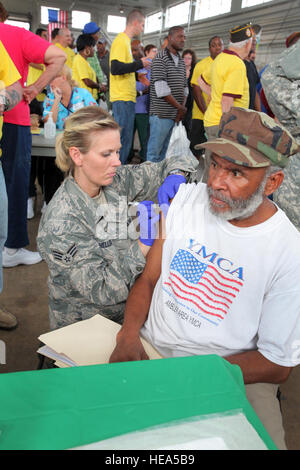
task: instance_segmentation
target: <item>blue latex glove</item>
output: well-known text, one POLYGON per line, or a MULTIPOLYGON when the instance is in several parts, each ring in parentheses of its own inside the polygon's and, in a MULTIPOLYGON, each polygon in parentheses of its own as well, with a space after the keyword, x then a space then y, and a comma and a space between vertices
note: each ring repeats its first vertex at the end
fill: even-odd
POLYGON ((178 191, 179 187, 182 183, 186 183, 185 177, 181 175, 177 175, 169 175, 161 186, 158 191, 158 202, 165 216, 166 217, 170 203, 170 199, 174 198, 178 191))
POLYGON ((140 226, 140 240, 143 244, 148 246, 152 246, 156 237, 156 223, 159 221, 160 215, 155 213, 154 206, 155 205, 153 201, 144 201, 138 204, 137 213, 140 226))

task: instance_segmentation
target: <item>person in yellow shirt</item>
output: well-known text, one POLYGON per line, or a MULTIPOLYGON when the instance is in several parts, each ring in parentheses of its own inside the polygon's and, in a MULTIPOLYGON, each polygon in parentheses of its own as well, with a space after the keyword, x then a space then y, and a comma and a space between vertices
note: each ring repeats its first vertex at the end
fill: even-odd
MULTIPOLYGON (((0 142, 2 136, 3 112, 11 109, 19 103, 22 99, 23 91, 19 80, 21 77, 14 64, 8 54, 1 41, 0 42, 0 142)), ((3 284, 2 279, 2 254, 7 235, 7 222, 8 212, 6 190, 4 177, 0 158, 0 292, 1 294, 3 284)), ((17 326, 17 320, 14 315, 0 307, 0 329, 11 330, 17 326)), ((1 158, 1 148, 0 150, 0 156, 1 158)))
MULTIPOLYGON (((223 113, 227 112, 234 106, 248 109, 250 96, 249 91, 249 84, 244 60, 249 54, 252 45, 253 31, 250 24, 246 24, 235 28, 230 31, 230 40, 228 49, 225 49, 215 60, 210 70, 204 72, 201 76, 198 82, 202 91, 206 93, 210 96, 211 100, 204 115, 204 125, 207 138, 211 140, 217 137, 220 121, 223 113)), ((206 150, 205 157, 205 169, 203 179, 205 183, 207 178, 210 162, 210 152, 206 150)))
POLYGON ((61 49, 65 52, 67 56, 67 60, 65 64, 71 69, 72 69, 73 61, 75 56, 75 52, 68 46, 70 46, 72 42, 72 38, 70 30, 67 28, 62 28, 60 29, 59 29, 58 33, 55 38, 55 45, 61 49))
POLYGON ((97 80, 96 73, 90 65, 86 59, 94 56, 95 41, 91 35, 83 34, 78 37, 76 45, 78 53, 75 57, 73 62, 72 73, 72 78, 77 84, 81 88, 85 88, 92 94, 93 98, 97 101, 98 97, 98 93, 101 87, 97 80))
POLYGON ((195 149, 195 145, 206 142, 206 140, 203 120, 205 112, 209 103, 210 99, 208 95, 202 91, 198 83, 199 78, 206 72, 210 73, 211 67, 215 59, 224 49, 224 44, 222 39, 218 36, 214 36, 209 41, 209 49, 210 55, 197 63, 194 70, 191 80, 191 84, 193 89, 193 95, 194 101, 192 115, 192 126, 190 136, 191 144, 190 149, 196 157, 201 157, 203 153, 203 149, 197 150, 195 149))
POLYGON ((144 57, 134 62, 131 47, 131 40, 142 33, 144 29, 145 19, 144 15, 138 10, 133 10, 128 16, 125 31, 119 34, 112 43, 110 54, 110 101, 112 104, 113 116, 115 120, 121 127, 121 140, 122 146, 120 154, 120 159, 122 164, 126 164, 131 148, 133 138, 133 134, 135 115, 136 91, 136 83, 135 72, 143 68, 150 68, 151 64, 150 60, 144 57))

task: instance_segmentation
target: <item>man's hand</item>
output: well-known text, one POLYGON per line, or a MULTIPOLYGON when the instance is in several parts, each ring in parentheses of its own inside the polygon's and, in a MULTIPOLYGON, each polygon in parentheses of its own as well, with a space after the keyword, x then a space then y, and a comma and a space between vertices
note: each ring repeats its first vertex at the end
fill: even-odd
POLYGON ((121 330, 117 336, 117 344, 109 360, 109 363, 124 362, 144 360, 149 360, 149 358, 145 351, 141 341, 139 337, 132 337, 134 338, 127 337, 125 333, 121 330))
POLYGON ((151 60, 147 59, 149 58, 143 57, 142 56, 141 60, 143 64, 143 67, 147 69, 150 69, 151 65, 151 60))
POLYGON ((138 81, 144 85, 144 86, 148 87, 150 86, 150 82, 147 78, 145 74, 139 73, 138 74, 138 81))
POLYGON ((175 123, 177 123, 183 120, 184 117, 187 111, 187 108, 185 106, 181 105, 179 105, 181 106, 177 108, 178 110, 177 115, 175 121, 175 123))
POLYGON ((37 87, 33 84, 24 89, 23 93, 23 97, 25 101, 29 104, 30 104, 33 99, 39 94, 39 91, 37 87))

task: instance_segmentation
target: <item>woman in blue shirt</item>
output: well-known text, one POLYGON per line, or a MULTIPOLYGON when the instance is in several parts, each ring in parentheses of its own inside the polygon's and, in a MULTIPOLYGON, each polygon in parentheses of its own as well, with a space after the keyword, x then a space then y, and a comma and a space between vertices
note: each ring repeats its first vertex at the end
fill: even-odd
POLYGON ((88 90, 76 86, 71 77, 71 70, 65 65, 62 70, 61 75, 55 78, 51 83, 51 93, 48 94, 44 102, 44 107, 43 118, 45 123, 48 118, 49 112, 52 112, 52 116, 58 130, 63 130, 65 121, 69 115, 86 106, 97 105, 95 100, 88 90))

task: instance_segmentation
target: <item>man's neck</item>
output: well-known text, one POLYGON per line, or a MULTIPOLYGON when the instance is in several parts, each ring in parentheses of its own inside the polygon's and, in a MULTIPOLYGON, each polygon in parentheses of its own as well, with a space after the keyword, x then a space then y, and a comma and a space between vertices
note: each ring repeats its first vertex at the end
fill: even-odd
POLYGON ((174 47, 168 45, 166 49, 172 54, 176 56, 180 54, 179 53, 174 47))
POLYGON ((229 50, 236 53, 243 61, 242 53, 242 50, 234 47, 232 46, 231 46, 227 49, 229 50))
POLYGON ((277 208, 275 204, 271 200, 266 197, 262 203, 257 209, 254 214, 247 218, 239 220, 234 219, 229 221, 232 225, 243 228, 249 227, 261 224, 268 220, 270 218, 277 212, 277 208))
POLYGON ((59 41, 57 42, 61 45, 60 46, 64 48, 64 49, 68 47, 59 41))
POLYGON ((124 35, 125 34, 131 39, 135 36, 134 32, 130 26, 127 26, 124 31, 124 35))

